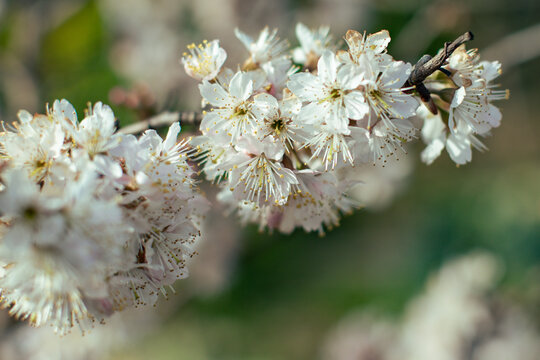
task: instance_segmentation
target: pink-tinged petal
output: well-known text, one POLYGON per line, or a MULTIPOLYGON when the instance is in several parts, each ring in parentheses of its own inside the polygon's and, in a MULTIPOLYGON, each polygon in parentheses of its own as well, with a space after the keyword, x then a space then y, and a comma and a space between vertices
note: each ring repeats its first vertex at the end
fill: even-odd
POLYGON ((215 83, 210 83, 207 81, 203 81, 203 83, 199 85, 199 89, 202 97, 209 103, 213 106, 222 107, 226 106, 231 103, 230 95, 223 88, 223 87, 215 83))

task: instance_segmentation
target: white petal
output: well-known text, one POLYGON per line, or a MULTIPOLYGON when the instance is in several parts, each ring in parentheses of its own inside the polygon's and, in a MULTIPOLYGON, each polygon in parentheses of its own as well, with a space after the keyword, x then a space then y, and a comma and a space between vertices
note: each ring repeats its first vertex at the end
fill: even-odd
POLYGON ((345 108, 341 104, 333 103, 328 111, 325 119, 326 127, 330 132, 339 134, 348 135, 350 132, 348 124, 349 124, 349 119, 345 108))
POLYGON ((323 122, 326 118, 328 116, 330 104, 327 102, 321 104, 314 102, 303 106, 298 115, 297 119, 300 123, 313 124, 319 124, 323 122))
POLYGON ((500 62, 496 61, 491 62, 489 61, 484 61, 480 62, 479 66, 482 70, 481 71, 481 76, 488 82, 492 81, 493 80, 498 77, 501 73, 501 66, 500 62))
POLYGON ((235 28, 234 31, 235 35, 244 45, 248 50, 250 49, 252 42, 253 44, 253 39, 249 36, 241 31, 237 28, 235 28))
POLYGON ((263 120, 266 118, 273 118, 277 116, 279 109, 279 105, 277 99, 269 94, 263 93, 255 96, 253 105, 251 111, 255 117, 259 120, 263 120))
POLYGON ((18 117, 22 124, 23 123, 28 123, 32 121, 33 119, 33 117, 28 111, 24 110, 20 110, 17 114, 18 117))
POLYGON ((484 121, 488 123, 491 127, 496 127, 500 126, 501 121, 502 117, 502 114, 498 108, 492 104, 488 104, 488 110, 482 114, 482 117, 484 121))
POLYGON ((344 102, 347 112, 347 117, 356 120, 362 119, 369 111, 369 105, 365 101, 364 97, 360 91, 354 91, 344 96, 344 102))
POLYGON ((356 89, 363 81, 363 72, 362 68, 355 64, 348 64, 341 67, 338 72, 337 76, 337 80, 340 85, 341 89, 347 90, 356 89))
POLYGON ((393 61, 390 65, 386 67, 380 80, 380 81, 384 86, 386 88, 395 89, 400 89, 407 80, 410 74, 412 68, 411 64, 398 61, 393 61))
POLYGON ((216 83, 211 83, 207 81, 204 81, 199 85, 199 89, 202 97, 209 103, 214 106, 223 107, 231 103, 230 95, 223 88, 223 87, 216 83))
POLYGON ((77 125, 78 121, 76 112, 74 108, 71 103, 64 99, 60 100, 55 100, 53 107, 53 112, 55 116, 60 119, 65 119, 69 121, 72 125, 77 125))
POLYGON ((466 91, 464 87, 460 87, 455 93, 451 103, 451 107, 454 108, 458 107, 463 101, 466 95, 466 91))
POLYGON ((380 53, 384 51, 387 47, 391 39, 388 30, 382 30, 378 32, 370 35, 366 38, 365 46, 366 48, 373 51, 375 53, 380 53))
POLYGON ((299 73, 291 76, 289 81, 287 85, 290 90, 298 97, 303 101, 316 101, 324 97, 325 88, 320 79, 312 74, 306 73, 299 73))
POLYGON ((442 151, 445 147, 445 143, 439 139, 435 139, 434 141, 430 142, 426 148, 422 151, 421 156, 421 160, 428 165, 431 165, 434 161, 436 159, 439 157, 442 151))
POLYGON ((436 139, 445 139, 445 125, 440 116, 440 115, 435 116, 430 114, 424 119, 424 123, 421 132, 422 138, 424 142, 428 143, 436 139))
POLYGON ((181 129, 179 122, 174 122, 169 128, 166 138, 163 142, 163 151, 167 151, 171 149, 176 145, 178 133, 182 130, 181 129))
POLYGON ((391 106, 389 111, 397 118, 408 118, 413 116, 416 114, 416 110, 420 104, 416 98, 411 95, 405 94, 401 94, 392 97, 393 101, 389 102, 391 106))
POLYGON ((451 134, 448 138, 446 144, 447 151, 453 161, 457 164, 464 164, 471 161, 472 157, 472 153, 470 143, 466 137, 459 134, 451 134))
POLYGON ((301 23, 297 23, 295 30, 296 35, 300 44, 303 45, 301 44, 309 43, 312 39, 312 34, 308 27, 301 23))
POLYGON ((318 76, 324 83, 328 84, 332 84, 336 81, 337 71, 340 64, 335 54, 331 51, 325 50, 322 55, 318 62, 318 76))
POLYGON ((242 72, 238 72, 231 80, 229 87, 229 91, 232 96, 240 100, 240 101, 244 101, 248 99, 251 95, 253 91, 253 82, 249 75, 242 72))

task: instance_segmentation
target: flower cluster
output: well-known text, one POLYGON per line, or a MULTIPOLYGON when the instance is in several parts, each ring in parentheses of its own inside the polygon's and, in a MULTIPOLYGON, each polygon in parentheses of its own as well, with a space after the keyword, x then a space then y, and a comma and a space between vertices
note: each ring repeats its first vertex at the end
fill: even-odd
POLYGON ((293 49, 277 37, 277 30, 264 29, 256 40, 236 29, 236 35, 250 54, 237 71, 224 67, 228 55, 217 40, 190 45, 182 60, 186 73, 201 82, 199 86, 204 109, 199 136, 178 142, 179 123, 172 123, 164 140, 152 129, 138 137, 117 133, 115 117, 110 107, 100 102, 89 108, 80 122, 71 103, 57 100, 43 115, 19 111, 19 122, 4 125, 0 137, 0 303, 15 317, 28 320, 33 326, 49 325, 62 334, 74 326, 85 329, 113 313, 129 307, 155 303, 177 279, 187 277, 186 260, 193 255, 207 203, 196 187, 196 169, 221 187, 217 198, 240 216, 244 223, 257 223, 261 227, 290 233, 296 228, 320 232, 339 224, 341 214, 349 212, 363 203, 368 206, 384 203, 407 171, 371 171, 366 168, 394 166, 400 155, 406 153, 405 144, 421 135, 428 146, 422 153, 423 162, 432 163, 445 147, 456 164, 471 161, 471 147, 486 148, 475 136, 485 136, 501 122, 501 112, 490 102, 508 97, 507 91, 495 90, 492 82, 500 72, 499 62, 481 62, 476 52, 460 48, 449 57, 440 70, 425 80, 424 90, 433 95, 429 109, 422 107, 418 90, 409 81, 413 65, 393 59, 386 51, 391 38, 386 30, 368 36, 349 29, 344 38, 348 48, 341 51, 326 27, 312 30, 299 23, 296 30, 300 46, 293 49), (367 178, 376 184, 357 190, 367 178))
POLYGON ((186 141, 176 142, 180 127, 178 123, 173 124, 164 140, 152 129, 139 138, 115 133, 115 117, 110 107, 99 102, 89 109, 80 122, 72 105, 65 100, 57 101, 43 114, 32 115, 25 111, 19 112, 19 123, 3 124, 4 131, 0 134, 0 154, 2 158, 0 202, 1 218, 0 264, 2 271, 0 278, 1 302, 14 317, 27 320, 34 326, 51 325, 57 332, 64 333, 77 325, 83 330, 114 312, 132 306, 155 303, 159 293, 176 280, 187 276, 186 261, 194 252, 192 246, 200 236, 199 229, 206 203, 196 190, 193 170, 187 161, 186 141))
POLYGON ((501 65, 498 61, 489 62, 480 60, 476 50, 466 51, 464 44, 450 56, 446 69, 450 75, 443 77, 434 75, 426 81, 426 85, 430 88, 439 110, 437 114, 432 114, 423 109, 418 114, 424 118, 422 130, 422 138, 427 145, 421 156, 423 162, 430 164, 438 157, 445 148, 453 161, 458 165, 470 162, 472 158, 471 146, 480 150, 486 150, 485 146, 475 135, 484 136, 489 135, 491 129, 500 125, 502 115, 498 108, 491 103, 494 100, 508 99, 509 90, 495 90, 492 81, 501 74, 501 65))
POLYGON ((300 46, 289 51, 287 42, 279 39, 276 32, 265 28, 255 40, 238 30, 234 33, 249 51, 249 57, 236 72, 224 66, 226 54, 217 40, 189 46, 191 54, 185 54, 182 61, 188 75, 200 81, 199 87, 205 108, 200 128, 202 135, 191 143, 200 151, 202 168, 207 179, 217 183, 223 188, 218 198, 238 212, 244 221, 288 233, 298 227, 322 233, 324 228, 339 224, 340 213, 349 211, 359 205, 347 195, 360 182, 352 181, 351 170, 366 164, 384 166, 406 152, 405 143, 417 138, 419 132, 429 145, 421 157, 430 164, 445 145, 458 164, 470 158, 470 146, 483 147, 473 134, 484 135, 500 122, 500 112, 489 101, 505 97, 506 92, 494 91, 489 83, 496 75, 500 67, 497 63, 478 62, 475 52, 459 51, 448 60, 449 75, 442 80, 430 79, 440 107, 450 113, 445 124, 441 116, 432 115, 422 107, 414 88, 407 81, 413 68, 411 64, 394 60, 386 51, 391 38, 386 30, 368 36, 349 29, 345 36, 347 50, 338 50, 326 26, 312 31, 300 23, 296 29, 300 46), (444 109, 443 94, 453 93, 450 106, 444 109), (419 116, 424 121, 415 121, 419 116))

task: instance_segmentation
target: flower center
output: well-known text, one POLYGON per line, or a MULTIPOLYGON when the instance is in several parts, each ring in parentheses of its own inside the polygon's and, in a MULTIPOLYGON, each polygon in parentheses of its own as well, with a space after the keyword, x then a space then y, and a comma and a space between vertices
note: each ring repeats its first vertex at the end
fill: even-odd
POLYGON ((38 212, 37 211, 34 207, 28 206, 30 207, 26 207, 23 211, 23 218, 29 221, 30 221, 34 220, 37 216, 38 212))
POLYGON ((278 135, 282 132, 285 126, 285 123, 283 119, 281 118, 276 118, 271 125, 272 129, 274 129, 275 133, 278 135))
POLYGON ((236 106, 235 112, 233 116, 244 116, 249 112, 242 106, 238 106, 237 108, 236 106))
POLYGON ((330 98, 335 99, 340 98, 342 94, 340 89, 332 89, 330 93, 330 98))

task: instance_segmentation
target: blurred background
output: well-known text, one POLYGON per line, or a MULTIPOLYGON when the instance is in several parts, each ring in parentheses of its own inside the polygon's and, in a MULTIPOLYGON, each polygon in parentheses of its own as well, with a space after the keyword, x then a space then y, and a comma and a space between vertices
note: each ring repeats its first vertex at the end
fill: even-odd
MULTIPOLYGON (((84 0, 0 1, 0 119, 14 122, 18 109, 43 113, 45 103, 61 97, 70 100, 81 114, 89 101, 110 102, 122 126, 164 110, 199 110, 201 105, 196 82, 185 74, 178 60, 188 44, 218 38, 228 54, 227 64, 232 67, 248 55, 233 33, 235 26, 254 36, 266 25, 279 28, 281 38, 288 38, 295 46, 294 26, 299 20, 310 27, 329 25, 337 39, 349 29, 372 32, 388 28, 392 37, 388 52, 395 58, 414 63, 424 53, 435 54, 442 44, 470 29, 476 37, 469 47, 478 47, 484 60, 501 60, 504 69, 498 83, 511 90, 511 99, 497 104, 503 111, 503 123, 485 142, 490 152, 474 152, 472 164, 458 168, 444 155, 429 167, 419 162, 420 142, 409 147, 409 161, 400 165, 396 181, 364 190, 371 196, 368 207, 342 219, 342 224, 323 237, 298 231, 289 236, 261 233, 254 227, 240 229, 235 217, 224 218, 219 208, 212 213, 207 237, 192 265, 191 278, 176 285, 176 293, 157 308, 111 321, 109 333, 70 340, 70 336, 59 340, 44 332, 5 321, 1 359, 77 359, 74 348, 82 352, 80 359, 336 359, 383 360, 391 357, 376 352, 333 354, 332 346, 339 324, 354 313, 360 314, 357 327, 369 329, 352 336, 352 343, 373 339, 372 314, 380 314, 392 324, 409 323, 411 305, 426 289, 428 279, 450 260, 481 251, 497 264, 492 284, 480 292, 483 298, 497 294, 495 303, 512 304, 529 322, 526 333, 538 344, 537 328, 540 323, 540 131, 538 100, 540 96, 540 2, 533 0, 448 0, 424 1, 402 0, 84 0), (84 354, 80 341, 93 342, 84 354)), ((471 266, 459 276, 476 276, 483 266, 471 266)), ((537 347, 530 354, 515 359, 540 359, 537 347)), ((467 317, 468 311, 456 309, 455 317, 467 317)), ((518 356, 526 347, 514 345, 518 356)), ((485 359, 479 354, 462 359, 485 359)), ((451 325, 440 321, 441 330, 451 325)), ((393 346, 373 341, 380 347, 393 346)))

